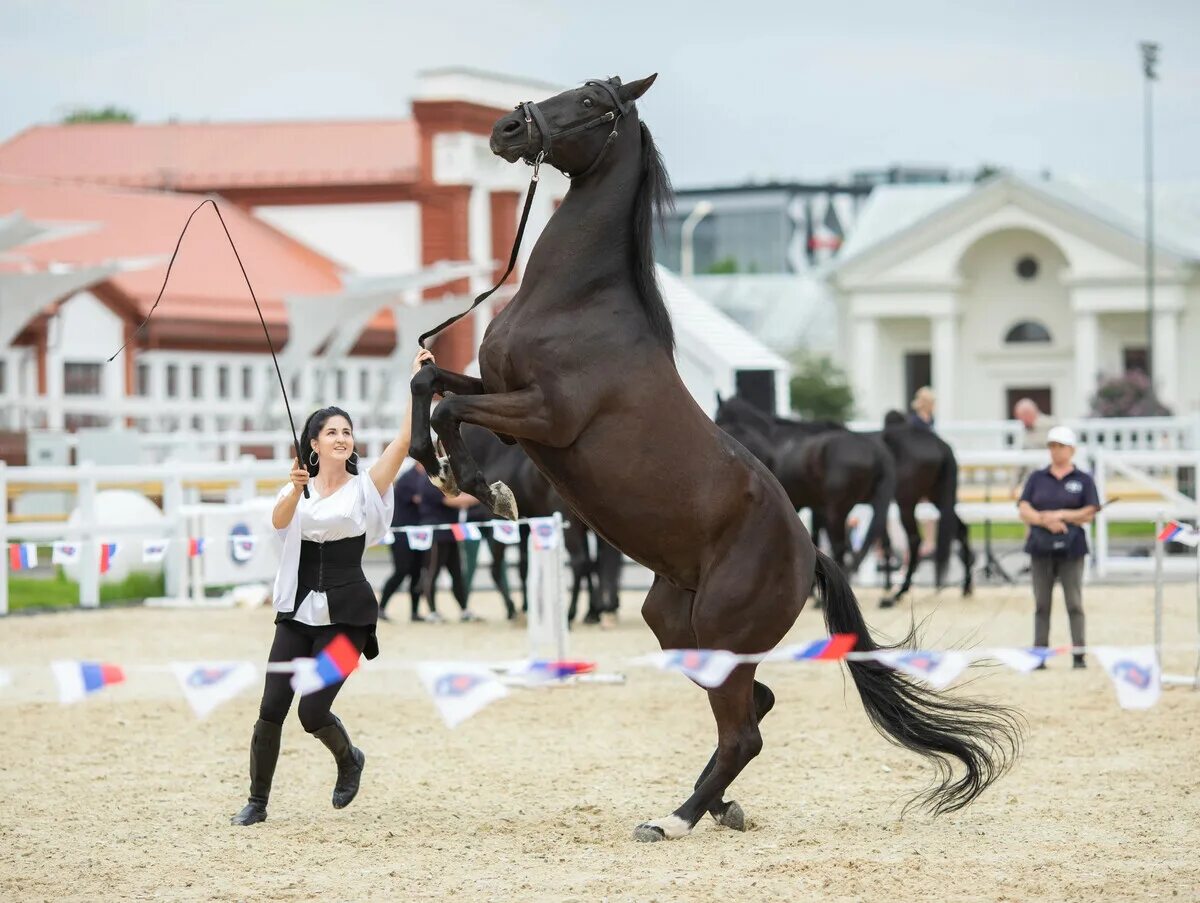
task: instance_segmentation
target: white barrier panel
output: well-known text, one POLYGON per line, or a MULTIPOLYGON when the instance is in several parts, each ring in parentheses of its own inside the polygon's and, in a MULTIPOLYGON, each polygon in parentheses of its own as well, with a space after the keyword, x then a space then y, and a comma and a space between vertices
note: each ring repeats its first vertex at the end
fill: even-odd
POLYGON ((566 659, 568 655, 568 631, 565 602, 563 522, 561 514, 556 513, 552 518, 535 518, 530 521, 527 588, 528 598, 527 628, 530 657, 534 659, 545 658, 566 659))

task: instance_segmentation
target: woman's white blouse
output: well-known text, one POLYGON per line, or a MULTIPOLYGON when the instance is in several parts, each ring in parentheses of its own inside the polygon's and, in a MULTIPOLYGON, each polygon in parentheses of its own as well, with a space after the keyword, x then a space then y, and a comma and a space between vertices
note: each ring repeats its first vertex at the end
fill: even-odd
MULTIPOLYGON (((286 527, 276 532, 282 544, 280 563, 274 584, 273 605, 276 611, 293 612, 298 586, 298 572, 302 540, 321 542, 340 540, 365 534, 367 546, 380 542, 390 530, 394 506, 394 496, 390 485, 382 496, 364 469, 337 490, 324 497, 318 495, 314 486, 309 484, 310 498, 301 497, 292 519, 286 527)), ((294 616, 294 620, 314 626, 331 624, 326 593, 311 590, 302 601, 294 616)), ((290 482, 277 493, 277 503, 293 490, 290 482)))

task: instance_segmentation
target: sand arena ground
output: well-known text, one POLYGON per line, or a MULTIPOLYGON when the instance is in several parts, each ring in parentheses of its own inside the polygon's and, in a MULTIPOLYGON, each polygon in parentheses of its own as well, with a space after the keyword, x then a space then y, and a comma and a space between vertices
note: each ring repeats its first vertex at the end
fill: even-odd
MULTIPOLYGON (((13 685, 0 691, 0 899, 555 900, 1069 900, 1200 899, 1200 693, 1173 689, 1149 712, 1123 712, 1101 670, 1074 672, 1057 661, 1048 672, 1024 676, 996 667, 979 669, 969 691, 1017 705, 1028 718, 1028 740, 1017 769, 965 812, 936 820, 899 811, 929 775, 919 759, 888 744, 869 727, 838 666, 770 665, 759 671, 780 699, 764 726, 765 750, 730 790, 753 823, 745 834, 702 822, 690 837, 673 843, 635 844, 629 837, 636 822, 666 814, 685 798, 715 739, 705 695, 679 676, 630 668, 626 685, 515 692, 453 732, 444 728, 411 672, 370 668, 351 679, 336 708, 369 759, 362 791, 352 807, 336 813, 328 803, 334 772, 329 754, 289 717, 268 823, 245 830, 227 824, 246 796, 247 744, 257 705, 257 688, 198 722, 168 675, 133 673, 127 683, 73 708, 57 705, 48 669, 22 670, 58 657, 92 657, 131 664, 200 658, 264 659, 272 631, 269 611, 159 611, 138 608, 6 619, 0 665, 15 668, 13 685)), ((1024 644, 1032 628, 1028 589, 982 589, 973 601, 918 592, 915 612, 928 617, 928 643, 1024 644)), ((381 625, 384 661, 425 658, 505 659, 524 653, 524 634, 499 621, 495 597, 480 593, 477 608, 492 617, 487 624, 381 625)), ((1148 587, 1088 587, 1089 638, 1096 643, 1147 642, 1153 633, 1148 587)), ((655 648, 652 636, 636 614, 641 594, 627 593, 618 630, 577 629, 572 652, 613 671, 627 657, 655 648)), ((1195 637, 1194 590, 1178 584, 1168 589, 1168 641, 1195 637)), ((908 614, 877 611, 871 592, 863 592, 870 621, 883 631, 900 631, 908 614)), ((792 634, 797 641, 823 634, 818 612, 805 610, 792 634)), ((1065 611, 1055 608, 1053 641, 1066 640, 1065 611)), ((1190 671, 1190 657, 1174 652, 1170 667, 1190 671)))

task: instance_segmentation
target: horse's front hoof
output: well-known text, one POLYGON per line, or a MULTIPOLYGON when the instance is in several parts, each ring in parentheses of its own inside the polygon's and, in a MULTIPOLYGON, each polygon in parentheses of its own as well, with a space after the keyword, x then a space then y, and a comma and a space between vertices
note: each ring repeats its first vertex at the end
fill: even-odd
POLYGON ((460 495, 460 490, 450 465, 448 457, 438 458, 440 467, 438 475, 429 475, 429 480, 447 497, 452 498, 460 495))
POLYGON ((638 842, 647 843, 665 841, 667 838, 665 831, 660 827, 654 825, 642 824, 635 828, 633 835, 633 839, 638 842))
POLYGON ((718 824, 736 831, 746 831, 746 823, 744 811, 736 801, 730 801, 726 806, 725 810, 716 820, 718 824))
POLYGON ((884 609, 895 607, 897 601, 897 597, 884 597, 880 599, 879 608, 884 609))
POLYGON ((502 482, 498 481, 490 485, 492 496, 490 503, 493 513, 499 517, 514 521, 518 519, 518 510, 516 501, 512 491, 502 482))

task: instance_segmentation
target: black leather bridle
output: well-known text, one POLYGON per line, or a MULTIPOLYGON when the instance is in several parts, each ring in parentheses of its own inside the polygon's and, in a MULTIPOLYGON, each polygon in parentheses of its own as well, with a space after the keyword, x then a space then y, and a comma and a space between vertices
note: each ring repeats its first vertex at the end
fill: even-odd
POLYGON ((523 156, 524 161, 533 167, 533 173, 507 268, 495 286, 475 298, 468 309, 448 319, 419 337, 419 346, 424 349, 426 340, 436 335, 471 312, 503 285, 514 268, 540 176, 540 166, 551 154, 554 140, 564 138, 607 123, 612 123, 612 128, 603 146, 591 164, 581 172, 572 174, 560 169, 569 179, 582 178, 593 172, 600 164, 618 136, 617 124, 632 108, 632 101, 624 101, 620 96, 618 88, 607 81, 589 79, 583 85, 597 87, 607 92, 616 108, 593 118, 552 133, 543 113, 534 102, 524 102, 513 108, 522 112, 525 120, 529 146, 534 143, 533 129, 536 124, 541 140, 541 146, 535 154, 523 156))

